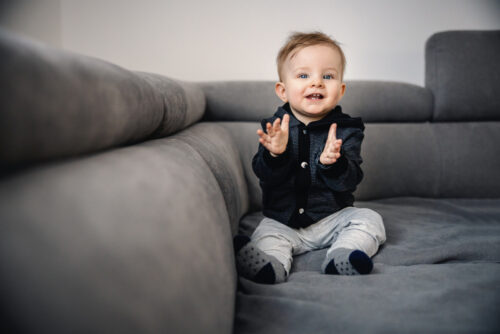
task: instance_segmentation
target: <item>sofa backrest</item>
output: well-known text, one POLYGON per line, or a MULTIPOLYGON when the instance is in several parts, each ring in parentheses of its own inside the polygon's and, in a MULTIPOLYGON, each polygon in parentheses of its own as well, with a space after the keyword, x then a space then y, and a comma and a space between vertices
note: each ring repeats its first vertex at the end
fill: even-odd
POLYGON ((179 131, 194 123, 202 117, 205 106, 205 99, 202 91, 196 85, 153 74, 130 71, 102 60, 53 49, 40 43, 15 36, 0 30, 0 136, 0 173, 36 163, 53 159, 70 157, 138 142, 152 138, 159 138, 179 131))
POLYGON ((236 282, 231 237, 241 216, 248 208, 247 190, 237 149, 224 128, 216 124, 194 124, 204 114, 205 96, 198 86, 153 74, 129 71, 104 61, 58 50, 0 31, 0 215, 0 317, 3 329, 19 332, 77 333, 106 332, 232 333, 236 282))
POLYGON ((432 120, 439 122, 488 121, 499 121, 500 114, 500 31, 449 31, 435 34, 427 40, 425 57, 426 61, 426 85, 435 95, 435 107, 432 120))
MULTIPOLYGON (((440 97, 450 94, 446 83, 421 87, 405 83, 372 81, 347 81, 346 93, 340 104, 345 112, 353 116, 361 116, 366 123, 365 138, 362 148, 364 179, 356 191, 356 199, 363 200, 403 196, 438 197, 460 197, 475 198, 500 196, 500 150, 498 144, 500 140, 500 109, 496 107, 500 100, 499 85, 493 81, 498 74, 498 33, 483 32, 488 38, 476 38, 476 34, 465 32, 461 38, 475 40, 467 42, 486 56, 481 59, 481 65, 473 70, 482 72, 478 77, 486 77, 491 70, 495 72, 488 81, 473 81, 461 82, 462 87, 475 86, 475 90, 493 91, 497 93, 482 96, 484 104, 470 105, 465 111, 459 110, 461 114, 467 113, 468 117, 454 116, 454 107, 447 107, 447 100, 440 97), (439 98, 439 106, 433 102, 439 98), (453 115, 446 118, 446 113, 453 115)), ((260 120, 271 115, 282 102, 274 95, 274 82, 208 82, 200 84, 207 97, 207 107, 204 120, 223 122, 225 128, 232 129, 235 140, 240 148, 249 188, 252 209, 260 210, 261 194, 257 179, 251 169, 251 159, 258 146, 255 132, 260 126, 260 120)), ((427 82, 437 81, 429 76, 443 76, 446 72, 450 78, 473 59, 479 60, 472 49, 458 59, 464 63, 450 66, 439 63, 447 60, 432 55, 433 51, 442 52, 441 39, 450 49, 454 45, 460 47, 446 51, 451 55, 462 52, 461 43, 448 43, 447 37, 456 38, 456 32, 438 34, 441 38, 431 37, 427 46, 427 68, 438 68, 440 72, 436 74, 427 69, 427 82)))
POLYGON ((429 38, 426 44, 426 87, 433 92, 435 102, 433 114, 433 135, 438 146, 439 168, 440 178, 438 196, 443 197, 500 197, 500 49, 500 30, 495 31, 448 31, 435 34, 429 38))
MULTIPOLYGON (((430 90, 410 84, 391 82, 369 81, 348 81, 345 95, 341 101, 343 112, 363 118, 363 122, 424 122, 430 120, 432 116, 433 97, 430 90)), ((283 103, 274 92, 274 81, 229 81, 227 82, 206 82, 200 84, 206 96, 206 112, 203 120, 212 121, 260 122, 261 119, 269 117, 283 103)))

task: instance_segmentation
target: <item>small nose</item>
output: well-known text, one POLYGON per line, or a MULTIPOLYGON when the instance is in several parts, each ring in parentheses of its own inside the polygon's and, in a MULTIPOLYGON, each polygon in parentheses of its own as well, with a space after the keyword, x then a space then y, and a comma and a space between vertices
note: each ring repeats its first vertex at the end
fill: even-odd
POLYGON ((321 77, 313 77, 311 81, 311 86, 314 87, 321 87, 323 86, 323 82, 321 77))

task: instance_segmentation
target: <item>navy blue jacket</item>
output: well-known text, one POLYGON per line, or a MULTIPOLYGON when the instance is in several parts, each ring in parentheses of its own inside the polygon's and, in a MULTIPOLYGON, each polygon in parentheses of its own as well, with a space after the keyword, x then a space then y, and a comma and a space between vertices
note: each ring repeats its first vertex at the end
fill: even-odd
POLYGON ((362 160, 360 153, 363 137, 364 125, 360 118, 352 118, 346 114, 342 113, 340 106, 335 107, 329 114, 322 119, 305 125, 294 117, 288 103, 279 108, 273 117, 262 120, 262 127, 265 132, 267 122, 273 123, 276 118, 282 119, 286 112, 290 115, 289 132, 289 138, 286 151, 277 157, 272 157, 267 149, 260 144, 252 163, 253 169, 259 179, 263 194, 263 212, 265 216, 276 220, 291 227, 296 228, 306 227, 343 208, 353 205, 354 199, 353 193, 363 177, 363 173, 360 167, 362 160), (325 145, 331 123, 337 123, 337 139, 342 139, 341 156, 334 164, 327 166, 320 163, 319 159, 325 145))

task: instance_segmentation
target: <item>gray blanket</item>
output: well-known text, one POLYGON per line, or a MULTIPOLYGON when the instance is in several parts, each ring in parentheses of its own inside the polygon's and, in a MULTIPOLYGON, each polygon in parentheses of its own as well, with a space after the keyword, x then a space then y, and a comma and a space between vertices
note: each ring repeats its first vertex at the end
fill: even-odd
MULTIPOLYGON (((373 259, 375 264, 372 274, 365 276, 346 277, 322 275, 319 268, 327 249, 311 252, 295 257, 290 277, 287 282, 272 286, 259 284, 240 278, 237 300, 237 312, 234 329, 235 333, 426 333, 437 332, 441 333, 500 332, 500 200, 395 198, 368 202, 357 202, 355 206, 372 208, 383 216, 387 234, 387 242, 373 259)), ((262 213, 254 213, 245 217, 240 224, 240 233, 250 235, 262 217, 262 213)))

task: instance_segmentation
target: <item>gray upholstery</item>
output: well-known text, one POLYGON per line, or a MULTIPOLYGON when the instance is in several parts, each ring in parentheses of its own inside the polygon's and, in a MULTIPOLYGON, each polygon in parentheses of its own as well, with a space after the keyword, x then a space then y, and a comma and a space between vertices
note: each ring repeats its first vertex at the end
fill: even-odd
POLYGON ((95 332, 118 333, 130 332, 209 333, 231 333, 234 312, 235 274, 228 214, 220 188, 208 165, 199 153, 177 136, 57 164, 46 166, 0 182, 0 292, 2 309, 14 323, 14 328, 27 332, 66 333, 72 332, 87 333, 95 332))
POLYGON ((207 164, 217 180, 220 188, 222 191, 230 220, 232 233, 236 234, 239 222, 242 217, 248 210, 248 196, 247 185, 244 174, 237 147, 234 143, 230 133, 222 126, 212 123, 200 123, 185 131, 179 133, 178 138, 189 144, 200 154, 207 164))
POLYGON ((467 198, 500 198, 500 122, 468 122, 466 123, 439 123, 434 126, 434 136, 439 142, 439 155, 441 164, 440 177, 440 187, 438 197, 454 198, 458 197, 467 198))
POLYGON ((237 222, 248 206, 247 194, 236 149, 221 127, 204 124, 165 139, 136 142, 173 134, 195 123, 202 117, 205 106, 205 96, 197 85, 143 72, 132 72, 100 60, 61 51, 0 31, 0 171, 14 172, 0 176, 0 328, 18 332, 135 332, 230 333, 232 329, 236 283, 231 237, 237 226, 237 222), (95 153, 115 146, 135 144, 134 146, 95 153))
MULTIPOLYGON (((500 199, 486 200, 456 199, 429 199, 401 197, 392 199, 354 203, 359 207, 368 207, 380 213, 384 219, 388 241, 374 258, 375 266, 373 274, 365 276, 350 277, 328 276, 320 273, 320 266, 326 254, 326 249, 311 252, 295 257, 288 283, 271 286, 259 285, 241 278, 242 289, 238 294, 235 333, 330 333, 334 332, 351 333, 410 333, 477 332, 495 333, 500 327, 500 320, 498 316, 500 272, 499 260, 500 248, 500 199)), ((241 224, 241 233, 250 234, 263 216, 260 212, 245 217, 241 224)))
POLYGON ((156 91, 163 97, 163 116, 161 122, 152 135, 154 137, 164 137, 185 128, 201 119, 205 109, 205 97, 202 90, 196 84, 187 82, 181 82, 177 80, 170 79, 160 75, 142 72, 135 73, 153 86, 156 91))
POLYGON ((500 146, 500 122, 469 122, 463 123, 368 124, 365 131, 365 138, 362 148, 364 178, 356 193, 356 198, 362 200, 402 196, 411 196, 449 198, 500 198, 500 146))
POLYGON ((255 131, 260 128, 260 123, 252 122, 220 122, 219 124, 225 128, 231 135, 233 140, 238 148, 241 161, 243 167, 244 175, 247 184, 249 204, 249 211, 251 212, 263 209, 262 208, 262 195, 258 180, 252 169, 252 159, 258 148, 258 137, 255 131))
POLYGON ((495 31, 453 31, 434 34, 426 43, 426 86, 433 91, 435 98, 435 105, 434 120, 439 121, 500 120, 500 114, 500 60, 500 30, 495 31))
POLYGON ((224 82, 210 82, 200 83, 200 86, 205 93, 207 105, 204 120, 211 121, 259 121, 263 118, 268 117, 270 110, 274 112, 281 101, 274 92, 275 82, 269 81, 226 81, 224 82))
POLYGON ((130 144, 146 139, 152 135, 159 137, 181 130, 201 118, 204 108, 204 96, 199 87, 192 84, 178 82, 156 75, 132 72, 101 60, 60 51, 32 41, 0 31, 0 111, 0 171, 10 170, 36 162, 81 154, 125 144, 130 144))
POLYGON ((439 147, 432 125, 428 123, 414 123, 410 124, 366 124, 365 137, 362 147, 363 164, 361 166, 365 176, 355 193, 356 199, 361 200, 405 196, 436 197, 438 193, 440 178, 440 155, 439 147))
POLYGON ((356 206, 372 208, 383 215, 388 240, 374 258, 375 268, 371 275, 354 277, 326 276, 319 272, 326 249, 317 250, 296 257, 287 282, 273 286, 256 284, 241 278, 237 285, 231 236, 237 233, 250 235, 261 218, 261 191, 250 164, 258 145, 256 132, 260 119, 269 116, 281 103, 274 93, 273 82, 222 82, 188 83, 150 73, 132 72, 103 61, 50 48, 0 31, 0 249, 0 330, 15 332, 70 333, 118 332, 215 333, 347 333, 372 332, 385 333, 498 332, 500 299, 500 117, 497 71, 497 32, 448 32, 432 37, 427 45, 427 87, 380 81, 351 81, 342 104, 345 112, 365 119, 365 140, 362 148, 364 179, 356 192, 356 206))
POLYGON ((427 89, 415 85, 397 82, 369 81, 347 81, 345 94, 340 103, 344 112, 354 117, 362 117, 364 122, 425 122, 431 119, 433 103, 432 93, 427 89))
MULTIPOLYGON (((344 112, 354 117, 362 117, 365 122, 420 122, 429 121, 432 116, 433 98, 430 90, 410 84, 394 82, 370 81, 346 81, 346 92, 341 102, 344 112)), ((277 106, 284 104, 274 93, 274 82, 268 81, 263 82, 247 81, 229 81, 227 82, 207 82, 200 84, 206 95, 207 105, 205 120, 214 121, 260 121, 276 111, 277 106)))

